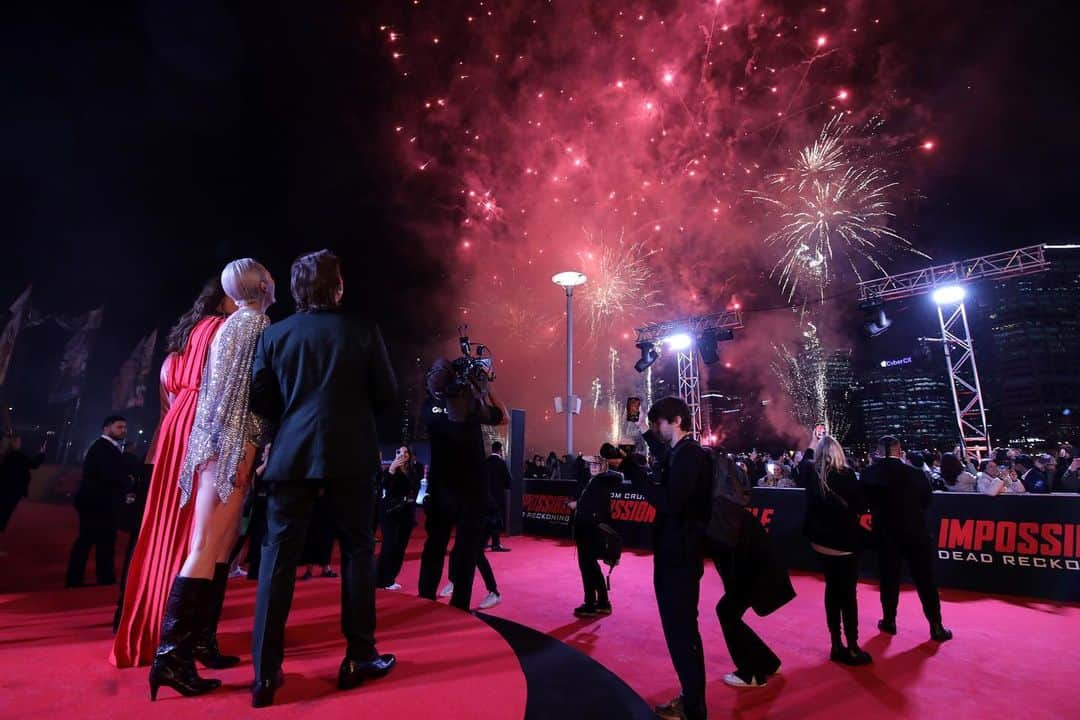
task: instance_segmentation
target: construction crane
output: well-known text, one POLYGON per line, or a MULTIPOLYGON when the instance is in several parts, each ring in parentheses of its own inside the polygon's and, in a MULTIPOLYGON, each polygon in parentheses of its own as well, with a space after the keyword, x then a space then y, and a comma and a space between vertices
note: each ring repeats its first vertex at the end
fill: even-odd
POLYGON ((864 309, 880 308, 887 302, 931 293, 936 304, 962 449, 968 457, 981 461, 991 448, 974 347, 965 309, 965 285, 978 280, 1003 279, 1043 272, 1051 267, 1045 255, 1046 246, 1040 244, 887 276, 859 283, 859 306, 864 309))
POLYGON ((646 403, 651 406, 651 365, 660 354, 654 351, 656 346, 665 344, 677 353, 678 392, 690 409, 693 437, 699 440, 702 436, 700 372, 698 363, 702 338, 710 338, 714 346, 720 333, 743 328, 741 309, 730 309, 719 312, 673 320, 648 324, 636 330, 636 345, 642 352, 641 370, 648 373, 646 381, 647 393, 646 403))

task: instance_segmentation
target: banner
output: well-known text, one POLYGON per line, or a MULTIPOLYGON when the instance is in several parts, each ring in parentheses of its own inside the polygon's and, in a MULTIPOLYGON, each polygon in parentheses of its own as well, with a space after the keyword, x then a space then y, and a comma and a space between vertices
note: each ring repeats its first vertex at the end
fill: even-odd
MULTIPOLYGON (((935 493, 927 514, 927 536, 935 546, 934 575, 940 587, 1072 601, 1080 601, 1080 494, 1019 495, 991 497, 975 493, 935 493)), ((799 489, 755 488, 752 492, 749 508, 769 533, 779 557, 791 569, 821 572, 820 560, 803 533, 806 505, 805 491, 799 489)), ((564 507, 574 491, 573 482, 526 480, 525 532, 562 538, 569 535, 569 509, 564 507)), ((653 515, 641 509, 642 497, 626 486, 612 497, 612 511, 626 547, 650 548, 653 515)), ((861 576, 877 578, 877 554, 871 549, 862 555, 861 576)))
POLYGON ((112 395, 112 409, 121 410, 138 407, 144 407, 147 378, 152 366, 153 353, 156 346, 157 330, 155 329, 138 343, 128 358, 122 365, 113 382, 112 395))
POLYGON ((17 337, 22 329, 29 312, 29 300, 31 288, 28 288, 17 298, 10 308, 10 318, 0 338, 0 387, 4 384, 17 337))
POLYGON ((67 402, 80 396, 85 375, 91 342, 101 324, 104 307, 88 312, 66 345, 57 376, 49 396, 49 402, 55 404, 67 402))

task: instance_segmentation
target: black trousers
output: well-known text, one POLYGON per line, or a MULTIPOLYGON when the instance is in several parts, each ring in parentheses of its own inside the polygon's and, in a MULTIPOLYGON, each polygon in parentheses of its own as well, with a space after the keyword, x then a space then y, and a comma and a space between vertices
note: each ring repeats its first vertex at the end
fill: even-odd
POLYGON ((434 600, 442 574, 444 561, 451 533, 455 534, 455 543, 450 559, 449 576, 454 585, 454 591, 450 605, 468 611, 471 605, 472 586, 478 564, 482 564, 482 572, 490 593, 494 584, 494 577, 483 551, 483 543, 487 536, 483 502, 447 497, 440 499, 433 498, 425 507, 427 537, 422 553, 419 580, 419 596, 434 600))
POLYGON ((654 587, 664 635, 673 665, 681 685, 687 718, 706 718, 705 694, 706 678, 702 643, 698 623, 698 604, 700 593, 700 583, 703 572, 703 558, 692 559, 681 558, 678 562, 669 564, 662 556, 654 556, 654 587))
POLYGON ((115 545, 118 531, 112 509, 90 506, 76 507, 79 517, 79 533, 70 554, 66 583, 69 587, 82 584, 91 548, 96 548, 95 561, 97 584, 108 585, 116 582, 115 561, 115 545))
POLYGON ((325 493, 315 501, 305 541, 301 564, 310 565, 325 566, 330 563, 335 535, 335 524, 331 507, 329 494, 325 493))
POLYGON ((576 526, 574 531, 577 550, 578 564, 582 579, 584 591, 584 602, 588 605, 602 604, 607 605, 609 601, 604 575, 599 562, 597 530, 594 526, 588 525, 576 526))
POLYGON ((258 580, 261 561, 262 545, 266 532, 267 495, 262 494, 253 494, 251 502, 250 516, 247 530, 248 542, 248 549, 246 558, 248 565, 247 579, 252 580, 258 580))
POLYGON ((939 594, 934 580, 932 568, 934 549, 929 541, 918 543, 896 543, 885 540, 879 549, 881 603, 884 620, 895 621, 899 598, 901 566, 901 561, 906 561, 919 596, 925 617, 932 624, 940 623, 942 619, 939 594))
POLYGON ((414 506, 408 506, 395 511, 383 512, 381 524, 382 541, 378 559, 376 575, 378 587, 387 587, 395 582, 404 562, 407 546, 416 522, 414 506))
POLYGON ((852 647, 858 643, 858 621, 857 586, 860 556, 857 552, 847 555, 829 555, 819 553, 825 576, 825 605, 827 625, 833 644, 840 644, 842 635, 852 647))
MULTIPOLYGON (((263 542, 256 604, 252 651, 256 680, 272 679, 281 666, 284 653, 284 631, 294 592, 297 566, 303 549, 312 511, 321 490, 316 484, 283 484, 270 490, 267 499, 267 532, 263 542)), ((342 631, 347 641, 347 657, 359 660, 368 660, 375 655, 374 542, 372 522, 375 497, 375 480, 373 476, 330 480, 323 483, 341 545, 342 611, 342 631)))
POLYGON ((739 672, 761 677, 774 673, 781 664, 780 660, 758 635, 743 621, 743 617, 751 605, 748 589, 739 583, 734 568, 735 559, 732 550, 716 548, 712 551, 714 564, 724 583, 725 593, 716 606, 716 611, 730 656, 739 672))

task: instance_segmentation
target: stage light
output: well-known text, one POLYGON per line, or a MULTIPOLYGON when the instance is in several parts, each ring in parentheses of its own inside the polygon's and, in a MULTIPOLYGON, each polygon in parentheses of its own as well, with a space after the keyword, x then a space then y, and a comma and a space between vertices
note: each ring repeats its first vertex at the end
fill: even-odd
POLYGON ((885 333, 892 326, 892 320, 887 317, 884 308, 884 304, 882 300, 876 298, 866 300, 860 303, 859 307, 866 313, 866 317, 863 327, 864 331, 872 338, 877 337, 885 333))
POLYGON ((946 286, 936 289, 932 294, 932 298, 936 304, 940 305, 947 304, 953 304, 962 302, 966 294, 963 286, 956 285, 946 286))
POLYGON ((684 333, 681 333, 664 338, 664 341, 669 347, 671 349, 676 351, 689 349, 693 343, 693 338, 688 334, 684 333))
POLYGON ((634 367, 637 372, 642 373, 652 365, 659 357, 659 353, 651 342, 643 342, 635 344, 641 353, 641 358, 636 362, 634 367))

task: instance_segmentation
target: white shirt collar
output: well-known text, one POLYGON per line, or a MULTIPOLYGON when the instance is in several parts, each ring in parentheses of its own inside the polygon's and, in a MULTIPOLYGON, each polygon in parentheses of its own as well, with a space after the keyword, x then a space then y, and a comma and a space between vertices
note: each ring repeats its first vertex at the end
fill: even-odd
POLYGON ((121 452, 123 452, 123 447, 121 443, 110 437, 106 435, 102 434, 100 438, 104 439, 114 446, 115 448, 121 452))

